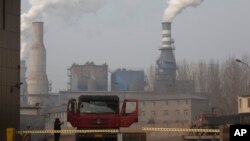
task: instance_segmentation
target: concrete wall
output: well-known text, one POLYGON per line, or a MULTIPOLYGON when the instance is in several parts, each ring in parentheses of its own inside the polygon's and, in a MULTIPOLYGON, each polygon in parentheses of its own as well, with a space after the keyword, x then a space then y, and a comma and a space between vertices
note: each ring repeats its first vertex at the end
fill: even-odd
POLYGON ((35 107, 27 106, 25 107, 20 107, 20 114, 23 115, 32 115, 30 116, 40 115, 41 113, 41 108, 39 107, 35 107))
POLYGON ((19 129, 19 101, 20 95, 19 97, 20 67, 20 10, 20 0, 0 0, 0 140, 2 141, 6 140, 6 127, 13 127, 19 129))

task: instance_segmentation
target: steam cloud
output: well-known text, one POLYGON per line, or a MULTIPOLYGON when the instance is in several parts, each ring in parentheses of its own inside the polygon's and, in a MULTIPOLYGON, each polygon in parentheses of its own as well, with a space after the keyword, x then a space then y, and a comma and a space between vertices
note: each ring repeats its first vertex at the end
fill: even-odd
POLYGON ((23 13, 21 16, 21 59, 26 59, 28 51, 31 34, 31 29, 32 25, 31 25, 33 21, 39 21, 47 19, 46 20, 46 24, 50 24, 48 23, 55 20, 62 20, 60 21, 66 22, 75 18, 78 18, 87 13, 94 13, 98 11, 104 4, 106 0, 29 0, 31 7, 27 13, 23 13))
POLYGON ((175 17, 178 14, 182 12, 185 8, 190 7, 190 6, 195 7, 199 5, 204 1, 202 0, 168 0, 167 3, 168 1, 168 6, 165 11, 163 19, 164 22, 172 22, 172 21, 175 17))

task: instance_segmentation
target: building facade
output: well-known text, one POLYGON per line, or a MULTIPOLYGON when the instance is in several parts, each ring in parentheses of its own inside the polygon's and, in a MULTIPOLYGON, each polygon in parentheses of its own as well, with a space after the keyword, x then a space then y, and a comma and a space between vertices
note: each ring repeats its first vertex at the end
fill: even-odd
POLYGON ((19 130, 20 118, 20 108, 19 110, 20 104, 20 97, 19 93, 20 85, 20 0, 0 0, 0 98, 0 140, 2 141, 6 140, 6 128, 11 127, 16 128, 14 129, 19 130))
POLYGON ((250 95, 241 95, 243 96, 238 96, 238 113, 250 113, 250 95))
POLYGON ((83 65, 73 64, 68 70, 69 81, 68 84, 68 90, 71 91, 107 91, 108 89, 108 66, 106 63, 102 65, 96 65, 92 62, 88 62, 83 65))

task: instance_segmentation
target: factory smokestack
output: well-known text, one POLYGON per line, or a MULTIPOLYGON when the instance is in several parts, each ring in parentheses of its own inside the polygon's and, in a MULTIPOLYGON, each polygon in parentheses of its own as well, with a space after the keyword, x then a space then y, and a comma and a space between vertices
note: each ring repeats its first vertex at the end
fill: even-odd
POLYGON ((190 6, 195 7, 199 5, 204 1, 202 0, 169 0, 168 2, 168 6, 165 11, 163 19, 164 22, 172 22, 176 15, 182 12, 185 8, 190 7, 190 6))
POLYGON ((172 94, 176 93, 176 64, 175 57, 173 53, 174 48, 173 47, 173 41, 171 38, 171 23, 169 22, 163 22, 162 25, 162 46, 160 49, 161 53, 159 59, 157 60, 156 79, 155 83, 155 87, 154 87, 157 94, 172 94))
POLYGON ((33 28, 32 41, 32 45, 29 52, 29 64, 28 69, 29 67, 29 73, 27 81, 28 85, 28 94, 44 94, 48 93, 48 80, 46 72, 46 50, 44 46, 43 39, 43 22, 33 22, 33 28))
POLYGON ((21 59, 27 59, 28 50, 30 50, 29 46, 30 38, 29 40, 30 34, 30 28, 32 21, 43 20, 49 21, 48 22, 47 24, 51 24, 54 21, 58 20, 65 24, 70 26, 72 21, 79 20, 79 17, 83 17, 84 14, 91 13, 96 13, 106 2, 103 0, 72 0, 74 1, 68 0, 28 0, 30 5, 30 9, 26 12, 22 13, 21 18, 21 59))
POLYGON ((181 13, 183 9, 188 8, 186 7, 192 6, 194 7, 199 5, 204 1, 202 0, 169 0, 168 2, 168 6, 165 11, 163 18, 162 29, 162 46, 160 49, 161 53, 159 59, 157 60, 156 77, 155 84, 154 88, 157 94, 172 94, 176 93, 176 64, 175 57, 173 51, 174 50, 173 43, 174 43, 171 37, 171 23, 177 14, 181 13))
POLYGON ((171 40, 172 42, 171 37, 171 23, 169 22, 163 22, 162 25, 162 48, 170 48, 171 46, 171 40))

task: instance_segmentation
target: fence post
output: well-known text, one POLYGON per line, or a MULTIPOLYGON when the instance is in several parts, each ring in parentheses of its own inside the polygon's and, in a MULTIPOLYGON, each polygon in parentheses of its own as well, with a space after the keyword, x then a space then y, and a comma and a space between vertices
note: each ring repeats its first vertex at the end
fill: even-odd
POLYGON ((15 128, 7 128, 6 131, 6 141, 14 141, 15 139, 15 128))

